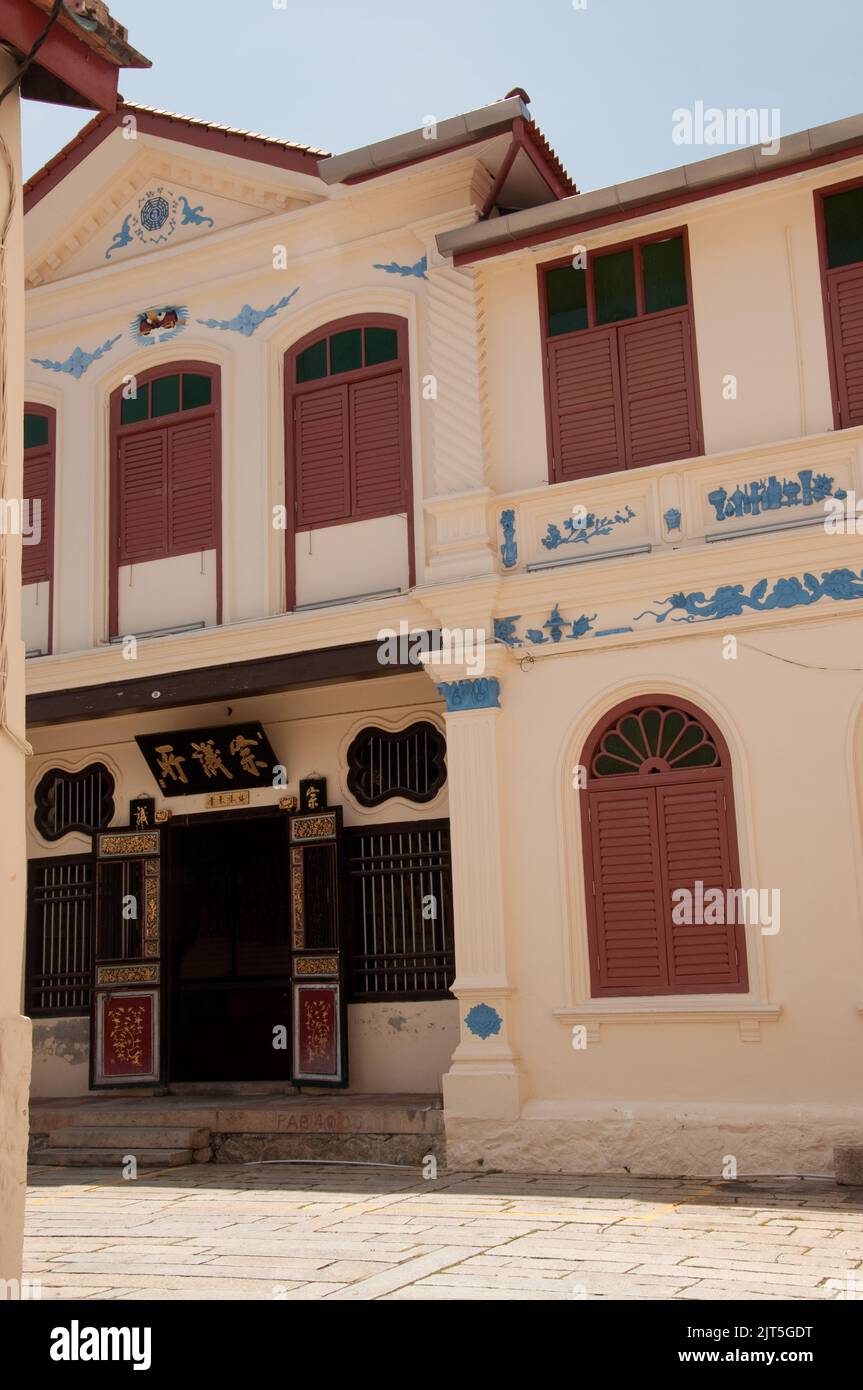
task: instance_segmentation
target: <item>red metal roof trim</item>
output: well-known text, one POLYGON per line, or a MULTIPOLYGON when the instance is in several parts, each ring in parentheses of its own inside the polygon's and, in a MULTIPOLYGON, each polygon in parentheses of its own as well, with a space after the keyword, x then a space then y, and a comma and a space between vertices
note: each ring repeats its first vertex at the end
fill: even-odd
POLYGON ((557 196, 561 197, 577 195, 579 190, 555 152, 534 120, 524 122, 524 130, 526 135, 531 141, 544 161, 565 190, 557 196))
MULTIPOLYGON (((547 181, 559 198, 577 194, 578 189, 542 133, 533 121, 524 121, 523 125, 526 136, 535 148, 539 157, 551 176, 547 181)), ((482 143, 490 138, 486 132, 438 150, 433 149, 379 169, 371 169, 343 178, 344 186, 356 185, 389 175, 428 161, 482 143)))
POLYGON ((99 114, 86 124, 64 147, 23 184, 25 214, 55 187, 119 125, 125 115, 133 115, 143 132, 196 145, 317 177, 317 160, 328 157, 327 152, 308 146, 132 103, 121 101, 115 112, 99 114))

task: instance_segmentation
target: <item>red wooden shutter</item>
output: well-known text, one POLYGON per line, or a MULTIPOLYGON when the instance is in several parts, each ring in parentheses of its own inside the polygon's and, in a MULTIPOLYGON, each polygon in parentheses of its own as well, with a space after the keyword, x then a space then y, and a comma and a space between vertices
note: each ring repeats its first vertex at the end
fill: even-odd
POLYGON ((402 405, 402 375, 400 371, 389 375, 359 382, 350 386, 350 421, 352 493, 352 510, 355 515, 378 515, 396 512, 406 506, 402 405))
POLYGON ((830 299, 830 317, 835 361, 840 420, 843 428, 863 423, 863 264, 828 273, 827 280, 830 299))
POLYGON ((298 527, 313 527, 349 518, 351 509, 349 428, 349 389, 345 384, 297 395, 295 405, 295 479, 298 527))
POLYGON ((167 500, 168 496, 167 429, 156 429, 123 436, 119 439, 117 476, 119 519, 119 563, 144 561, 163 557, 168 550, 167 500))
POLYGON ((169 554, 179 554, 214 548, 217 542, 217 532, 216 421, 212 416, 177 423, 168 427, 169 528, 168 541, 169 554))
MULTIPOLYGON (((52 576, 53 544, 53 461, 51 449, 29 449, 24 455, 23 496, 30 506, 29 518, 32 526, 36 526, 37 502, 40 506, 39 522, 40 538, 38 545, 22 544, 22 582, 26 584, 49 580, 52 576)), ((22 513, 22 528, 26 519, 22 513)))
POLYGON ((622 995, 655 992, 668 983, 667 953, 665 947, 665 908, 655 793, 653 788, 622 788, 589 793, 593 881, 588 883, 589 911, 594 929, 592 972, 596 994, 622 995))
POLYGON ((725 779, 714 782, 706 780, 656 788, 660 842, 662 854, 668 934, 668 968, 670 985, 681 991, 709 991, 728 984, 746 989, 744 930, 724 922, 710 923, 696 922, 676 924, 672 919, 675 889, 686 889, 695 896, 695 882, 702 882, 704 894, 713 887, 723 890, 722 916, 727 916, 727 889, 734 886, 725 800, 725 779))
POLYGON ((547 346, 548 353, 555 481, 560 482, 614 471, 625 467, 623 420, 621 412, 620 383, 616 331, 614 327, 550 340, 547 346))
POLYGON ((697 455, 699 451, 695 386, 688 309, 639 320, 618 326, 618 334, 627 466, 633 468, 697 455))

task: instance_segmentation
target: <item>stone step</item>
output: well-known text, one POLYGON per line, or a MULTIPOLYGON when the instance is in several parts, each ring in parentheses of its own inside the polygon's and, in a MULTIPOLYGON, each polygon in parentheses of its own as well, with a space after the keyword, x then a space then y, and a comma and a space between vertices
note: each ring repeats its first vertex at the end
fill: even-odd
POLYGON ((65 1125, 54 1130, 49 1134, 48 1148, 116 1149, 124 1147, 126 1152, 136 1153, 140 1150, 160 1150, 199 1149, 209 1145, 209 1129, 203 1128, 137 1126, 125 1122, 121 1125, 84 1126, 65 1125))
POLYGON ((96 1097, 82 1101, 38 1101, 31 1105, 30 1126, 32 1135, 44 1136, 68 1128, 206 1128, 211 1134, 267 1134, 372 1135, 404 1134, 433 1135, 443 1132, 443 1113, 438 1096, 401 1097, 363 1096, 334 1098, 258 1096, 245 1098, 161 1097, 119 1100, 96 1097))
POLYGON ((275 1095, 295 1096, 299 1094, 298 1088, 289 1082, 281 1081, 263 1082, 211 1082, 207 1083, 189 1082, 170 1082, 164 1090, 164 1094, 185 1097, 241 1097, 275 1095))
POLYGON ((207 1156, 198 1160, 195 1151, 189 1148, 163 1149, 142 1149, 134 1150, 122 1146, 118 1148, 98 1148, 92 1149, 71 1147, 44 1149, 31 1156, 31 1162, 39 1165, 58 1166, 114 1168, 120 1171, 131 1153, 140 1168, 163 1168, 185 1166, 197 1161, 209 1161, 210 1149, 196 1151, 207 1156))
POLYGON ((443 1134, 418 1133, 223 1133, 212 1135, 212 1152, 215 1163, 251 1163, 284 1160, 337 1163, 390 1164, 420 1168, 429 1156, 435 1157, 441 1166, 446 1161, 443 1134))

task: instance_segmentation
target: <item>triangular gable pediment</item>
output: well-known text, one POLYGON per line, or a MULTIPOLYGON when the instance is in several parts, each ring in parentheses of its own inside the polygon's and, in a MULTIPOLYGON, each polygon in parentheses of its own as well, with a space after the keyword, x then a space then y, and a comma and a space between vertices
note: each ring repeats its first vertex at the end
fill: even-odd
POLYGON ((107 136, 91 146, 25 215, 26 284, 32 287, 129 261, 165 247, 177 247, 239 225, 326 199, 326 188, 313 175, 218 149, 211 150, 148 132, 128 138, 119 124, 107 136))

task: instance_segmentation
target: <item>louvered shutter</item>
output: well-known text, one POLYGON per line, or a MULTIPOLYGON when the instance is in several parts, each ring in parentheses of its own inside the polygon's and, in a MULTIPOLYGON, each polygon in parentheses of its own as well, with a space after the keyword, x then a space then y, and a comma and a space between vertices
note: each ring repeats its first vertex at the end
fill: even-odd
POLYGON ((168 551, 167 499, 168 495, 168 449, 166 428, 122 436, 119 441, 118 456, 119 563, 144 561, 163 557, 168 551))
POLYGON ((704 781, 655 788, 665 885, 669 982, 677 991, 706 991, 728 985, 746 988, 745 956, 743 928, 725 923, 710 924, 702 922, 676 924, 672 919, 674 889, 686 889, 695 896, 695 882, 702 882, 704 894, 711 888, 722 889, 724 901, 722 916, 727 916, 727 889, 734 886, 723 781, 704 781))
POLYGON ((841 426, 845 428, 863 423, 863 264, 831 272, 827 276, 830 301, 830 316, 835 362, 841 426))
POLYGON ((548 349, 555 482, 560 482, 614 471, 625 467, 623 425, 616 330, 611 328, 549 340, 548 349))
POLYGON ((350 430, 352 467, 353 511, 355 515, 379 515, 398 511, 406 506, 402 404, 402 375, 401 371, 353 384, 350 388, 350 430))
POLYGON ((667 955, 665 945, 665 914, 655 789, 622 788, 589 793, 592 883, 588 884, 594 931, 592 970, 595 994, 622 995, 657 991, 668 984, 667 955))
POLYGON ((215 548, 217 541, 216 420, 211 416, 177 423, 168 427, 169 528, 168 544, 171 555, 215 548))
MULTIPOLYGON (((22 544, 22 582, 26 584, 49 580, 52 576, 53 538, 53 477, 52 454, 50 449, 39 450, 33 449, 25 452, 23 478, 23 496, 30 506, 29 519, 34 529, 36 524, 36 502, 40 505, 39 521, 40 533, 39 544, 22 544)), ((26 518, 22 514, 22 530, 26 518)))
POLYGON ((296 520, 299 527, 312 527, 348 519, 351 510, 349 423, 349 389, 345 384, 298 395, 295 401, 294 441, 295 451, 296 520))
POLYGON ((633 468, 697 455, 699 451, 695 379, 692 358, 689 311, 684 310, 655 317, 649 316, 617 327, 627 466, 633 468))

